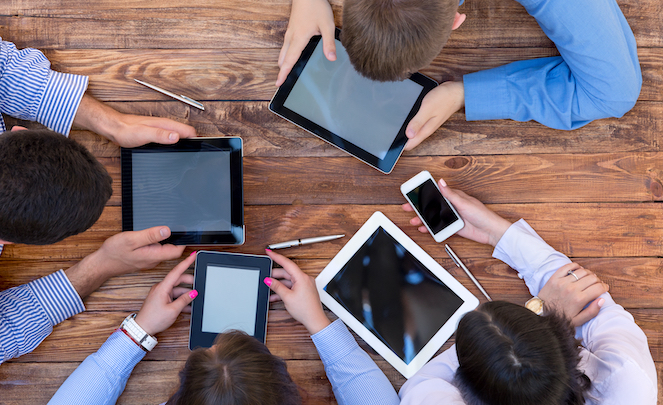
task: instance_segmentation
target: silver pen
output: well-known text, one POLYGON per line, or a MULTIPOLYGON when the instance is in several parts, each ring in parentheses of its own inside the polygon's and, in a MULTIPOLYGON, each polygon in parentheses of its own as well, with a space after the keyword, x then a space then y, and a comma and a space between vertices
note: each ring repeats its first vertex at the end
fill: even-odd
POLYGON ((328 241, 344 237, 346 235, 342 234, 343 235, 333 235, 317 237, 301 239, 292 240, 290 241, 273 244, 268 246, 268 249, 272 250, 276 249, 280 249, 298 246, 315 243, 328 241))
POLYGON ((138 83, 143 85, 156 91, 171 97, 192 106, 205 111, 203 104, 186 96, 182 95, 177 95, 169 91, 163 89, 159 87, 142 81, 137 79, 133 79, 138 83))
POLYGON ((491 297, 487 293, 484 289, 463 263, 457 255, 453 251, 448 244, 445 244, 445 249, 447 253, 451 258, 457 267, 461 268, 469 277, 478 288, 489 301, 492 301, 491 297))

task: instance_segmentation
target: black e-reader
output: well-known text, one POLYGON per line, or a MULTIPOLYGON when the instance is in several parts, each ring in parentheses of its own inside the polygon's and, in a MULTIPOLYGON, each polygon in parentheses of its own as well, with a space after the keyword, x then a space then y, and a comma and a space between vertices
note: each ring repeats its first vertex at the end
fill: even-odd
POLYGON ((156 226, 168 226, 171 230, 171 236, 163 242, 181 245, 234 245, 243 244, 245 237, 243 202, 243 188, 242 139, 238 137, 220 137, 216 138, 195 138, 183 139, 172 145, 150 144, 136 148, 121 150, 122 184, 122 231, 137 231, 156 226))
POLYGON ((243 331, 264 343, 265 342, 269 301, 269 287, 262 281, 271 275, 272 261, 268 256, 206 251, 199 251, 196 255, 194 275, 194 288, 199 294, 192 303, 192 311, 190 324, 189 349, 192 350, 197 347, 207 348, 212 346, 217 335, 230 330, 238 330, 243 331))
POLYGON ((409 79, 393 82, 378 82, 363 77, 352 67, 347 54, 339 39, 340 30, 336 28, 336 61, 331 62, 323 55, 321 36, 314 35, 289 74, 272 99, 269 107, 271 111, 329 143, 352 155, 383 173, 390 173, 401 155, 407 140, 405 131, 408 124, 418 111, 425 95, 438 85, 434 80, 419 73, 412 74, 409 79))

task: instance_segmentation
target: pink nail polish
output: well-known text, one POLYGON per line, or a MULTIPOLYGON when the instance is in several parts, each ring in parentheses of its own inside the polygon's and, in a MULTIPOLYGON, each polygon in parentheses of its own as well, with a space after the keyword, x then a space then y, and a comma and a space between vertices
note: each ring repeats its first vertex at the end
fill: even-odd
POLYGON ((267 286, 271 286, 272 284, 272 280, 268 277, 267 276, 264 280, 264 282, 267 286))
POLYGON ((265 251, 272 252, 272 250, 268 248, 266 248, 265 251))
POLYGON ((191 252, 190 256, 194 256, 197 252, 198 251, 195 251, 191 252))
POLYGON ((189 292, 189 295, 191 299, 195 299, 197 297, 198 293, 196 290, 193 290, 189 292))

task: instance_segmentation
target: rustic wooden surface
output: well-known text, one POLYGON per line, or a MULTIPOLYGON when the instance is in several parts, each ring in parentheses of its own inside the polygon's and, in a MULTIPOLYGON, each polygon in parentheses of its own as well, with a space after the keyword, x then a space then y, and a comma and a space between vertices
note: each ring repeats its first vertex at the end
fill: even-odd
MULTIPOLYGON (((172 118, 195 126, 200 135, 239 135, 245 139, 245 195, 247 238, 245 246, 223 250, 258 254, 267 243, 319 234, 321 224, 331 233, 348 233, 343 240, 284 251, 314 277, 375 210, 381 210, 475 294, 482 297, 464 274, 455 268, 437 243, 406 225, 409 216, 399 209, 403 199, 397 186, 423 168, 479 199, 510 220, 525 218, 550 244, 600 275, 609 284, 615 300, 629 310, 647 335, 659 373, 663 372, 663 156, 661 149, 663 125, 663 7, 659 1, 618 1, 637 38, 644 84, 637 106, 622 118, 601 120, 574 131, 556 131, 537 124, 506 121, 466 122, 462 111, 454 115, 437 133, 412 152, 405 153, 392 174, 385 176, 270 113, 266 105, 275 91, 276 61, 288 18, 290 0, 199 0, 193 4, 178 0, 104 0, 82 3, 76 0, 8 0, 0 3, 0 36, 21 46, 41 48, 58 71, 90 75, 89 93, 121 111, 172 118), (132 82, 137 77, 206 102, 203 113, 132 82)), ((159 281, 177 261, 170 261, 153 269, 112 279, 86 299, 87 311, 61 323, 36 351, 0 366, 0 404, 43 404, 85 357, 96 350, 127 313, 137 310, 151 285, 159 281)), ((464 74, 521 59, 557 55, 556 49, 519 4, 510 0, 472 0, 460 7, 469 18, 425 73, 439 81, 457 79, 464 74)), ((114 194, 99 221, 88 231, 51 246, 7 246, 0 259, 0 291, 70 266, 99 247, 105 239, 121 230, 119 148, 90 132, 74 129, 70 137, 84 144, 100 159, 114 179, 114 194)), ((279 302, 270 310, 267 346, 287 360, 292 376, 305 392, 306 404, 336 403, 316 352, 304 328, 292 320, 279 302)), ((155 404, 164 401, 177 383, 177 372, 186 358, 188 316, 181 316, 174 326, 160 336, 160 345, 136 367, 119 404, 155 404)), ((528 297, 528 291, 509 267, 491 257, 491 249, 455 236, 449 241, 494 298, 523 303, 528 297)), ((405 380, 376 355, 373 355, 397 389, 405 380)), ((339 27, 342 0, 331 1, 339 27)))

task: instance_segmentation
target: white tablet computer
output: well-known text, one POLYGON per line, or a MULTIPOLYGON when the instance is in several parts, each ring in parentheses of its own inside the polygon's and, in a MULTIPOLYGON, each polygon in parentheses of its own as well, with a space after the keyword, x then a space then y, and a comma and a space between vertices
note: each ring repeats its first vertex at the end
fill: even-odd
POLYGON ((322 302, 397 370, 407 378, 411 377, 433 356, 455 331, 461 316, 479 306, 479 300, 416 244, 381 212, 375 212, 316 278, 316 283, 322 302))

